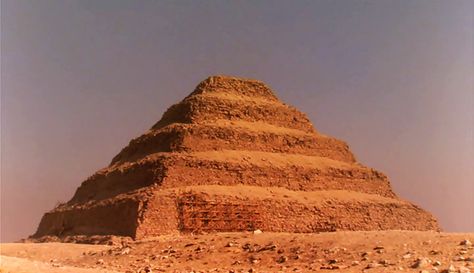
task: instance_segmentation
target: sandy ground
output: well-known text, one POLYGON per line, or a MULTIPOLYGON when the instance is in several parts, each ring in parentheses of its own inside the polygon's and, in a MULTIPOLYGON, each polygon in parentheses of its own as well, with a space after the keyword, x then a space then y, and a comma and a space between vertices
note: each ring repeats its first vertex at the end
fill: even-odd
POLYGON ((92 273, 100 272, 103 273, 116 273, 116 271, 103 270, 99 269, 90 269, 82 268, 67 266, 57 265, 53 263, 49 263, 21 258, 11 257, 2 255, 0 258, 1 263, 0 272, 3 273, 30 273, 34 272, 43 273, 92 273))
POLYGON ((416 272, 424 273, 435 272, 474 272, 474 248, 470 242, 474 242, 474 233, 465 234, 451 233, 395 231, 379 231, 377 232, 341 232, 314 234, 264 233, 259 234, 247 233, 227 233, 196 235, 166 236, 114 246, 57 243, 25 244, 19 243, 1 244, 1 273, 44 273, 49 272, 54 273, 125 272, 129 273, 150 272, 308 272, 416 272))

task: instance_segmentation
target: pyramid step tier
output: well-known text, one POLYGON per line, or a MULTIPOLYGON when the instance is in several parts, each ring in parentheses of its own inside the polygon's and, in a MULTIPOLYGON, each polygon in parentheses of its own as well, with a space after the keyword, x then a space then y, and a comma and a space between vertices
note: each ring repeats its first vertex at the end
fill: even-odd
POLYGON ((164 188, 177 187, 188 185, 249 185, 265 187, 283 187, 291 190, 310 191, 327 189, 332 190, 350 190, 390 197, 395 196, 385 175, 375 170, 356 164, 351 164, 322 157, 276 153, 249 151, 224 150, 220 151, 194 152, 190 153, 159 153, 148 156, 138 162, 126 163, 101 170, 81 184, 70 203, 80 203, 95 199, 104 199, 128 191, 151 185, 157 185, 164 188))
POLYGON ((50 235, 62 236, 71 235, 113 235, 130 236, 137 239, 180 232, 206 232, 249 231, 257 229, 275 232, 316 232, 346 230, 384 230, 388 229, 411 230, 439 230, 436 220, 428 213, 416 206, 400 200, 352 191, 322 191, 300 192, 277 187, 264 188, 251 186, 218 186, 191 186, 158 190, 147 189, 117 196, 110 199, 94 201, 81 205, 60 207, 44 216, 35 237, 50 235))
POLYGON ((188 97, 182 101, 170 107, 163 115, 162 119, 153 126, 152 129, 158 129, 173 123, 208 123, 213 121, 222 119, 236 121, 243 121, 254 122, 258 121, 281 127, 301 130, 307 132, 315 132, 313 126, 305 114, 294 108, 277 101, 270 101, 252 98, 238 97, 220 93, 206 93, 188 97))
POLYGON ((140 159, 150 154, 161 152, 165 152, 223 150, 248 150, 297 154, 325 157, 350 163, 354 163, 355 159, 346 143, 337 139, 313 133, 308 133, 298 130, 279 127, 260 122, 248 122, 219 120, 212 124, 172 124, 158 130, 153 130, 133 140, 112 160, 111 164, 130 162, 140 159))

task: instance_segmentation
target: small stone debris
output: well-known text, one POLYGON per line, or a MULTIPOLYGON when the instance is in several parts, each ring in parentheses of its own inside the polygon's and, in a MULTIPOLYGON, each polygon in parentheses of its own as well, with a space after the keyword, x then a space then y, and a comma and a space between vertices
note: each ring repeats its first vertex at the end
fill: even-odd
POLYGON ((435 261, 435 263, 434 261, 432 265, 435 266, 439 266, 443 264, 439 261, 435 261))
POLYGON ((150 266, 145 266, 144 268, 139 270, 140 273, 153 273, 153 272, 150 266))
POLYGON ((96 263, 98 265, 102 265, 106 262, 102 259, 98 259, 96 263))
POLYGON ((122 249, 119 254, 122 255, 128 255, 130 253, 131 249, 130 247, 126 247, 122 249))
POLYGON ((463 240, 460 242, 460 246, 461 245, 469 247, 473 245, 472 242, 467 239, 463 240))
POLYGON ((260 261, 257 257, 253 256, 250 256, 249 259, 252 264, 256 264, 260 262, 260 261))
POLYGON ((354 261, 350 264, 353 266, 361 265, 360 264, 360 262, 358 261, 354 261))
POLYGON ((367 264, 366 269, 370 269, 375 268, 383 266, 382 265, 376 262, 372 262, 372 263, 367 264))
POLYGON ((277 259, 277 263, 281 263, 280 264, 285 262, 289 259, 285 256, 283 255, 281 256, 277 259))
POLYGON ((255 230, 254 229, 253 234, 256 235, 264 233, 259 229, 255 230))
POLYGON ((403 259, 407 259, 411 258, 412 254, 411 253, 407 253, 402 256, 403 259))
POLYGON ((456 272, 456 267, 455 269, 454 265, 451 264, 448 268, 442 271, 442 273, 452 273, 456 272))
MULTIPOLYGON (((61 267, 61 265, 57 259, 51 259, 50 262, 51 266, 56 267, 61 267)), ((0 272, 2 272, 1 270, 0 272)))
POLYGON ((419 269, 428 267, 431 263, 431 261, 429 259, 425 258, 418 258, 412 266, 412 268, 419 269))
POLYGON ((226 247, 232 247, 236 245, 236 244, 232 242, 228 242, 225 246, 226 247))
POLYGON ((379 263, 380 264, 386 267, 392 265, 393 265, 395 264, 387 260, 380 260, 379 263))
POLYGON ((255 251, 256 247, 253 246, 249 243, 245 243, 242 247, 242 248, 244 251, 253 252, 255 251))
POLYGON ((278 247, 274 244, 271 243, 258 249, 257 252, 268 251, 273 251, 278 247))
POLYGON ((295 254, 301 254, 303 251, 299 248, 301 247, 292 247, 294 248, 290 248, 290 252, 291 252, 295 254))
POLYGON ((194 251, 195 252, 199 253, 203 251, 204 249, 200 246, 199 246, 195 248, 194 251))
POLYGON ((344 268, 338 265, 324 265, 319 267, 321 268, 319 269, 326 270, 335 270, 342 269, 344 268))

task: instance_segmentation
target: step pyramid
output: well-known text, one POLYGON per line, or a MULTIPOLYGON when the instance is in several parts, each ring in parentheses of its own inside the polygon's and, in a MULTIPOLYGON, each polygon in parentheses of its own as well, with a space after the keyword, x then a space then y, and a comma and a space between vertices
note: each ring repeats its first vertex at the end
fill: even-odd
POLYGON ((191 94, 167 110, 161 119, 146 133, 134 139, 114 157, 109 166, 98 171, 83 182, 70 201, 57 207, 44 215, 34 236, 109 235, 129 236, 138 239, 172 233, 242 231, 260 229, 264 231, 309 233, 342 230, 440 230, 437 221, 431 214, 395 195, 386 176, 382 173, 358 163, 346 143, 317 132, 305 114, 279 100, 268 86, 259 81, 214 75, 201 82, 191 94))

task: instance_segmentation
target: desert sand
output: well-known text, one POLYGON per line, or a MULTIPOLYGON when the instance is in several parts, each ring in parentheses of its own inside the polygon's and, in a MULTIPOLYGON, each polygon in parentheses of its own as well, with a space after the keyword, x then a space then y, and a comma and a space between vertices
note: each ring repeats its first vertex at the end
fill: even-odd
POLYGON ((130 273, 149 272, 316 272, 474 272, 474 248, 470 242, 474 242, 474 233, 465 234, 412 231, 342 231, 314 234, 270 233, 265 232, 258 234, 251 232, 221 233, 194 235, 170 235, 133 241, 125 241, 115 240, 113 245, 93 245, 62 243, 26 243, 2 244, 1 249, 2 261, 1 265, 2 273, 34 272, 38 273, 55 272, 85 273, 92 272, 126 272, 130 273))

